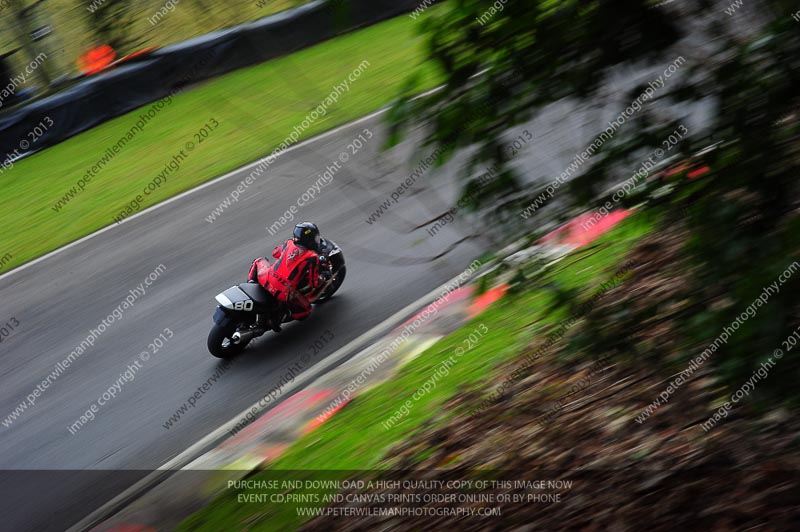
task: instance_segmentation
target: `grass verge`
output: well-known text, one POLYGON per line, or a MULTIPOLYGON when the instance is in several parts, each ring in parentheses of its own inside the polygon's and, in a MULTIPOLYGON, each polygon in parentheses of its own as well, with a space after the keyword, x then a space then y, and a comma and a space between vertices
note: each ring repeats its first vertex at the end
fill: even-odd
MULTIPOLYGON (((101 170, 93 179, 58 212, 52 208, 103 155, 134 126, 139 117, 151 104, 113 120, 26 159, 0 175, 0 225, 5 229, 0 237, 0 255, 10 254, 12 259, 0 263, 1 273, 111 224, 114 218, 183 150, 187 154, 177 171, 168 174, 166 183, 145 198, 143 209, 268 154, 364 60, 370 64, 326 114, 302 132, 304 139, 364 115, 388 103, 397 94, 412 69, 421 68, 419 90, 437 85, 441 78, 430 65, 424 64, 424 38, 416 32, 417 21, 402 16, 337 38, 286 57, 225 75, 174 97, 101 170), (208 124, 219 123, 200 143, 195 136, 208 124), (193 152, 185 151, 188 142, 196 143, 193 152)), ((285 205, 265 205, 280 214, 285 210, 285 205)), ((210 213, 198 213, 197 223, 208 223, 202 218, 210 213)), ((270 170, 258 179, 270 179, 270 170)))
MULTIPOLYGON (((421 430, 435 430, 436 425, 454 417, 470 415, 465 411, 449 411, 448 402, 457 395, 476 394, 476 404, 506 376, 514 370, 526 347, 536 338, 568 316, 565 311, 551 312, 552 292, 544 288, 545 283, 555 282, 560 286, 581 289, 584 295, 593 291, 610 277, 632 247, 655 227, 655 222, 644 213, 638 213, 625 220, 587 249, 579 250, 540 274, 531 288, 507 297, 496 303, 483 314, 451 335, 443 339, 403 367, 391 380, 381 384, 358 396, 327 422, 295 443, 264 472, 256 474, 253 478, 272 479, 282 471, 293 472, 285 477, 300 480, 348 478, 351 471, 392 468, 391 448, 421 430), (439 366, 482 324, 488 333, 450 369, 431 391, 417 400, 398 424, 387 430, 381 425, 434 374, 439 366)), ((247 523, 248 530, 294 530, 306 519, 297 515, 294 504, 254 505, 237 503, 237 495, 248 490, 228 490, 211 504, 183 522, 179 529, 184 532, 229 529, 247 523)))

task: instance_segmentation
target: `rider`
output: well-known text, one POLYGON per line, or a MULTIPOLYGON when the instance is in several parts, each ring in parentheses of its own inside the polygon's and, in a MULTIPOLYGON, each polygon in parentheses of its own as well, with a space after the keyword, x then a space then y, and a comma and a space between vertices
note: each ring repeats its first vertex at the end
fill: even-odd
MULTIPOLYGON (((318 227, 310 222, 302 222, 295 226, 292 239, 275 248, 272 253, 276 261, 269 270, 269 281, 265 286, 278 300, 288 304, 291 314, 293 320, 305 320, 311 313, 311 302, 318 294, 319 289, 325 285, 331 278, 330 264, 323 254, 323 244, 318 227)), ((280 324, 275 324, 274 330, 280 331, 280 324)))

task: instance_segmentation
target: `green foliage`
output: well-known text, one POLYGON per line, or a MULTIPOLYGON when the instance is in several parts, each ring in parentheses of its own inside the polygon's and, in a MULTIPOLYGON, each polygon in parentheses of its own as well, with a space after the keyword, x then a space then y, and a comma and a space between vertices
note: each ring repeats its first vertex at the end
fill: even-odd
POLYGON ((135 4, 135 0, 106 0, 90 13, 88 19, 90 29, 93 33, 98 43, 107 44, 119 52, 128 53, 134 49, 138 40, 131 32, 134 23, 133 12, 135 4))
MULTIPOLYGON (((705 158, 713 171, 696 183, 682 181, 677 188, 677 194, 690 199, 694 215, 687 217, 692 233, 689 248, 693 264, 698 267, 697 282, 692 294, 695 305, 703 309, 702 314, 689 321, 687 329, 697 339, 713 339, 741 313, 800 256, 800 220, 796 213, 798 164, 798 118, 783 120, 796 110, 800 86, 800 34, 791 18, 779 15, 763 36, 753 42, 741 43, 732 37, 708 70, 708 75, 691 86, 692 100, 715 95, 719 102, 713 130, 726 142, 705 158), (712 308, 708 303, 723 301, 712 308)), ((733 386, 739 387, 768 355, 781 346, 781 342, 798 324, 797 297, 800 292, 800 275, 795 274, 780 286, 780 291, 746 321, 717 358, 722 377, 733 386)), ((795 383, 800 374, 797 364, 783 360, 781 371, 770 378, 772 392, 779 397, 797 396, 795 383)))
MULTIPOLYGON (((91 10, 103 1, 99 0, 48 0, 38 3, 33 0, 13 0, 9 7, 0 10, 0 50, 6 51, 20 47, 27 41, 27 31, 20 32, 14 31, 19 25, 15 18, 21 7, 35 4, 34 13, 43 18, 43 22, 53 26, 53 36, 43 41, 58 51, 58 60, 55 52, 49 56, 48 66, 56 76, 75 71, 77 58, 99 42, 107 43, 110 34, 103 30, 103 35, 98 34, 96 22, 112 32, 118 22, 123 33, 122 38, 129 46, 117 51, 124 54, 146 47, 159 47, 189 39, 212 31, 258 19, 306 3, 310 0, 244 0, 235 2, 207 0, 183 0, 174 4, 176 8, 154 25, 147 20, 166 5, 167 0, 126 0, 125 23, 111 19, 101 12, 102 20, 95 20, 91 10)), ((15 54, 11 59, 15 70, 21 69, 32 58, 24 54, 15 54)))
MULTIPOLYGON (((725 141, 701 158, 712 170, 698 180, 687 179, 686 172, 673 176, 668 196, 650 204, 652 209, 674 214, 663 218, 668 223, 687 223, 690 234, 684 268, 695 272, 682 297, 689 298, 691 311, 677 316, 686 346, 712 342, 784 269, 800 257, 800 224, 797 213, 797 179, 800 161, 797 115, 800 90, 800 26, 791 16, 793 2, 760 1, 758 10, 773 20, 760 28, 753 19, 726 20, 713 3, 695 2, 657 8, 645 0, 509 2, 498 12, 489 1, 455 0, 425 24, 430 57, 447 73, 446 89, 413 102, 403 97, 393 123, 396 140, 416 120, 425 121, 428 145, 476 146, 465 179, 474 166, 498 165, 502 172, 509 170, 501 136, 510 126, 528 121, 546 106, 566 97, 591 102, 614 69, 633 69, 644 64, 664 64, 678 56, 671 46, 684 36, 685 27, 707 39, 708 47, 681 66, 682 76, 659 98, 670 116, 656 115, 648 105, 588 162, 581 175, 559 190, 580 208, 596 208, 598 190, 624 179, 615 169, 652 151, 683 121, 691 118, 679 104, 713 101, 707 133, 693 133, 670 152, 686 158, 714 142, 725 141), (481 119, 466 122, 457 118, 475 107, 488 110, 481 119), (751 39, 736 25, 745 24, 758 35, 751 39)), ((726 382, 737 388, 800 322, 797 300, 800 274, 795 275, 735 333, 735 338, 715 355, 713 365, 726 382)), ((784 358, 781 372, 769 378, 776 397, 795 396, 800 367, 784 358)), ((508 185, 495 196, 480 195, 482 201, 496 201, 499 194, 518 199, 501 203, 512 215, 532 198, 520 198, 517 185, 508 185)), ((596 336, 585 340, 624 349, 626 340, 596 336)), ((630 195, 619 206, 640 202, 643 197, 630 195)), ((631 91, 631 100, 642 91, 639 86, 631 91)), ((686 358, 698 354, 687 350, 686 358)))

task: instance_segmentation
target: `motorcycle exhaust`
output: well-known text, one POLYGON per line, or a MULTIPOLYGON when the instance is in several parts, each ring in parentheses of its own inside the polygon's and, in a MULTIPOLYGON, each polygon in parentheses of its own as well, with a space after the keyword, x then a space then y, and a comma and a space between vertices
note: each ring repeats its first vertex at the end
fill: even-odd
POLYGON ((242 332, 235 332, 231 339, 234 344, 246 343, 255 338, 264 334, 265 329, 253 329, 242 332))

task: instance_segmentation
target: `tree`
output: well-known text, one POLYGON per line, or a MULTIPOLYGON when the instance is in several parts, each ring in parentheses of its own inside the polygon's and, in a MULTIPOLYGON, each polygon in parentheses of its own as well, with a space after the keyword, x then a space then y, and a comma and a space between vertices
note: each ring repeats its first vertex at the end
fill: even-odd
POLYGON ((134 22, 135 4, 134 0, 106 0, 101 3, 97 2, 95 9, 89 12, 89 25, 98 43, 107 44, 116 50, 122 56, 138 44, 137 38, 131 34, 134 22))
MULTIPOLYGON (((477 200, 491 202, 520 226, 526 222, 518 214, 541 190, 523 190, 510 165, 503 135, 510 126, 527 122, 548 105, 567 97, 591 102, 613 71, 674 59, 676 45, 691 32, 707 32, 710 45, 686 61, 680 83, 658 98, 659 110, 651 102, 617 135, 594 153, 580 173, 558 192, 583 210, 595 208, 599 190, 620 180, 619 165, 653 150, 685 119, 680 103, 713 101, 710 127, 681 141, 675 152, 687 157, 713 142, 725 141, 705 158, 712 170, 701 180, 688 180, 681 174, 669 184, 670 193, 657 207, 667 218, 690 204, 688 257, 697 274, 687 293, 694 310, 681 319, 687 336, 701 342, 714 337, 797 258, 800 247, 800 219, 797 212, 798 132, 797 108, 800 82, 800 27, 791 17, 793 2, 765 1, 756 9, 767 18, 763 26, 724 13, 722 4, 713 2, 675 2, 657 6, 645 0, 513 1, 451 0, 429 15, 422 28, 428 38, 429 56, 445 73, 444 90, 413 100, 413 78, 392 111, 390 144, 398 142, 412 122, 424 122, 426 146, 476 147, 464 172, 465 194, 475 185, 470 179, 475 167, 496 166, 502 170, 490 194, 476 195, 477 200), (488 110, 480 119, 465 121, 461 119, 474 107, 488 110)), ((799 271, 737 334, 737 340, 724 347, 715 365, 728 382, 741 384, 798 324, 799 271)), ((773 389, 782 395, 794 393, 799 366, 787 362, 773 389)), ((629 96, 632 101, 644 87, 636 87, 629 96)))
MULTIPOLYGON (((33 12, 38 6, 41 0, 32 2, 27 4, 22 0, 10 0, 7 7, 10 11, 13 22, 12 27, 17 36, 17 40, 26 52, 30 60, 35 59, 41 51, 40 46, 30 37, 35 29, 33 17, 33 12)), ((49 72, 49 68, 47 64, 41 64, 36 72, 36 76, 40 78, 44 86, 50 86, 53 77, 49 72)))

